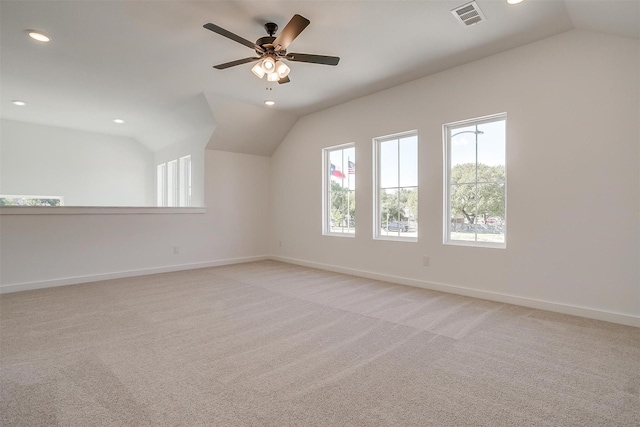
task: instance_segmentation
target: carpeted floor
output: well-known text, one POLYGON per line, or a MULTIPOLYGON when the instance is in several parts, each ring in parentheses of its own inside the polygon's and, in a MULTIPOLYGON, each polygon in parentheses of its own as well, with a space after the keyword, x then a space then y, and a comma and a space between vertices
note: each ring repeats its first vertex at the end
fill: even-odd
POLYGON ((203 426, 640 426, 640 329, 636 328, 370 280, 271 261, 244 264, 8 294, 0 297, 0 357, 1 363, 0 424, 8 426, 203 426))

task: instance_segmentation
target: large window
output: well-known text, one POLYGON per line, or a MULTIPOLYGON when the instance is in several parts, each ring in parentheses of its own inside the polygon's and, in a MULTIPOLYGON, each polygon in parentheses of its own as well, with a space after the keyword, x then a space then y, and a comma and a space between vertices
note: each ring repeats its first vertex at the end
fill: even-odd
POLYGON ((182 207, 187 207, 191 206, 191 156, 185 156, 178 159, 157 165, 157 177, 156 181, 157 197, 157 206, 182 207))
POLYGON ((506 223, 506 114, 486 118, 444 125, 445 147, 445 234, 444 243, 496 247, 505 247, 506 223))
POLYGON ((353 143, 339 146, 323 149, 323 179, 324 185, 323 208, 323 233, 330 235, 355 235, 355 209, 356 205, 355 188, 356 165, 355 160, 355 147, 353 143))
POLYGON ((416 131, 375 139, 374 144, 376 167, 376 205, 374 223, 374 237, 379 238, 388 238, 417 241, 418 231, 418 140, 416 131))

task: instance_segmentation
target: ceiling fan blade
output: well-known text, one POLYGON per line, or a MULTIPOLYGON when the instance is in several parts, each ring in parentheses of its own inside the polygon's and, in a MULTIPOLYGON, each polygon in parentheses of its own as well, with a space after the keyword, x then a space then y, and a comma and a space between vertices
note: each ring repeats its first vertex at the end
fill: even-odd
POLYGON ((272 43, 276 52, 286 50, 290 43, 310 24, 309 20, 297 14, 292 17, 292 18, 272 43))
POLYGON ((224 69, 243 64, 259 60, 261 58, 257 57, 247 57, 249 58, 245 58, 221 64, 214 66, 213 68, 221 70, 224 69))
POLYGON ((282 84, 290 82, 290 80, 288 76, 287 76, 283 78, 282 78, 277 82, 280 84, 282 84))
POLYGON ((218 34, 228 38, 234 41, 244 45, 252 49, 258 50, 260 52, 264 52, 264 49, 260 46, 233 33, 212 23, 206 23, 203 27, 218 34))
POLYGON ((340 59, 339 57, 318 55, 299 53, 288 53, 285 58, 292 61, 312 63, 328 65, 332 65, 333 66, 337 65, 340 59))

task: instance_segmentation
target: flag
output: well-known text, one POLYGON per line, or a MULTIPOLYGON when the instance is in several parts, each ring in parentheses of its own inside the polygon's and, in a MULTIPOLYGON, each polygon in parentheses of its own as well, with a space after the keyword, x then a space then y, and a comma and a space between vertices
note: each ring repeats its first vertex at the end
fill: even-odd
POLYGON ((348 174, 355 174, 355 163, 349 160, 348 163, 348 174))
POLYGON ((341 172, 342 171, 337 170, 334 164, 331 164, 330 167, 330 173, 331 175, 340 179, 343 179, 347 177, 341 172))

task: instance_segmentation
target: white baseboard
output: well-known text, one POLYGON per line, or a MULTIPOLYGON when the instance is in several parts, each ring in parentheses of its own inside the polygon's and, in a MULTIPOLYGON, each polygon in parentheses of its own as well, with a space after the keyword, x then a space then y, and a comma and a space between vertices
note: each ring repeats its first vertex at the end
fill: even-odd
POLYGON ((204 268, 235 264, 258 261, 269 259, 267 255, 259 256, 227 259, 205 262, 176 265, 152 268, 117 272, 92 275, 40 281, 24 283, 4 285, 0 286, 0 294, 22 291, 86 283, 107 280, 139 276, 162 273, 204 268))
POLYGON ((430 282, 354 269, 278 256, 270 256, 268 259, 314 268, 356 276, 405 285, 467 296, 543 310, 578 316, 631 326, 640 327, 640 317, 629 315, 547 301, 516 296, 451 285, 430 282))

